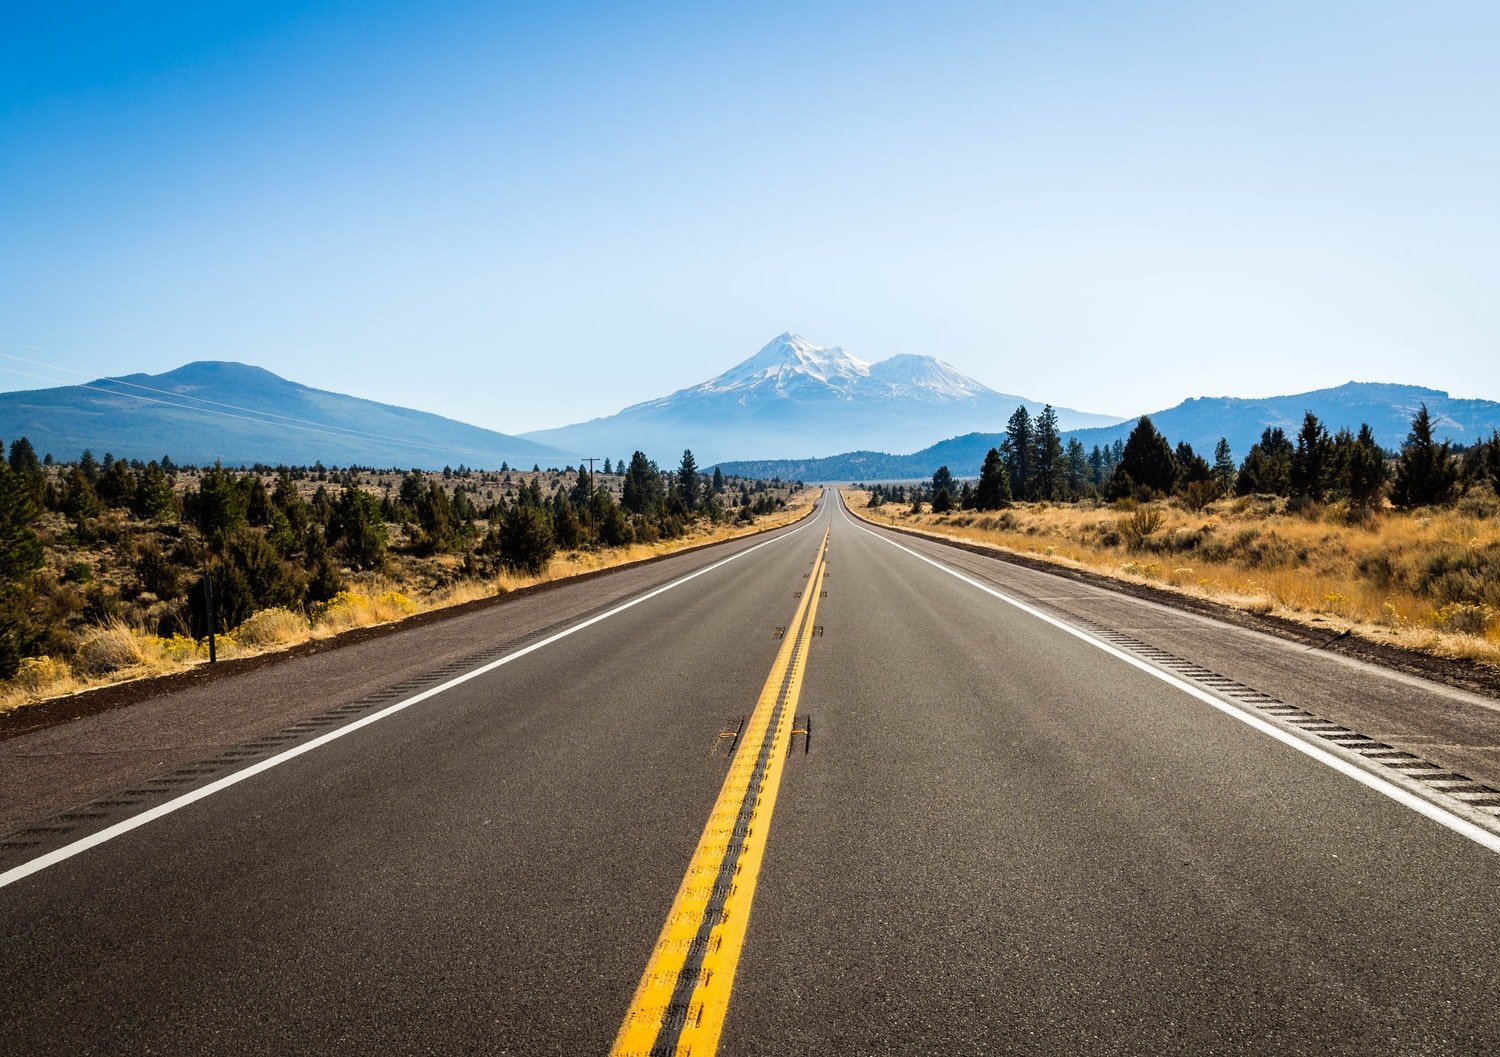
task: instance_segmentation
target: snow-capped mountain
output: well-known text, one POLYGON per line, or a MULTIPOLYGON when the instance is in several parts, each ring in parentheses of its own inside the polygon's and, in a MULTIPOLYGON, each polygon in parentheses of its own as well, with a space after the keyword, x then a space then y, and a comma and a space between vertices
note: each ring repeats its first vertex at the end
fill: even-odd
MULTIPOLYGON (((868 448, 890 451, 911 450, 969 430, 999 431, 1019 403, 1039 412, 1042 402, 997 392, 932 356, 904 354, 869 364, 838 348, 814 345, 799 335, 784 332, 748 359, 712 379, 661 398, 627 407, 616 415, 525 435, 530 439, 572 451, 612 458, 639 448, 660 461, 675 461, 685 447, 693 449, 701 466, 725 459, 805 457, 868 448)), ((1062 429, 1109 425, 1120 419, 1056 408, 1062 429)))

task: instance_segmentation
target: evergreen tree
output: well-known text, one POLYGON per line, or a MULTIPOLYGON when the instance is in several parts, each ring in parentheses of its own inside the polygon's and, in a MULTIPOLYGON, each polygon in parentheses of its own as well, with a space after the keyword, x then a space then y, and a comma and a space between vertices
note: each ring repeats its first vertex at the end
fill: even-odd
POLYGON ((146 465, 138 479, 133 508, 137 517, 146 520, 167 521, 177 514, 177 500, 170 480, 157 462, 153 461, 146 465))
POLYGON ((975 493, 974 502, 975 509, 985 511, 998 509, 1009 506, 1012 500, 1010 489, 1010 476, 1007 468, 1004 464, 999 450, 992 447, 985 456, 975 493))
POLYGON ((263 527, 270 523, 272 514, 274 508, 267 490, 259 475, 252 472, 240 481, 243 486, 244 504, 246 520, 250 525, 263 527))
POLYGON ((599 488, 592 499, 593 519, 599 542, 605 546, 614 547, 623 546, 632 542, 635 536, 634 530, 621 508, 607 489, 599 488))
POLYGON ((32 576, 43 564, 44 556, 42 543, 33 526, 40 512, 31 486, 24 473, 14 471, 6 464, 0 462, 0 679, 9 678, 15 674, 21 660, 29 651, 34 635, 28 613, 32 592, 30 582, 32 576))
POLYGON ((8 464, 10 469, 24 479, 43 471, 33 446, 27 437, 23 436, 12 442, 9 451, 8 464))
POLYGON ((660 504, 663 497, 663 487, 659 470, 642 451, 635 451, 626 470, 622 488, 622 503, 625 509, 637 515, 643 515, 660 504))
POLYGON ((1174 456, 1174 461, 1177 468, 1177 487, 1183 487, 1194 482, 1210 482, 1213 478, 1213 471, 1207 461, 1197 454, 1188 442, 1182 441, 1177 446, 1174 456))
POLYGON ((1286 495, 1290 493, 1291 464, 1295 449, 1280 427, 1264 429, 1259 442, 1252 446, 1240 468, 1235 489, 1238 494, 1247 495, 1252 493, 1286 495))
POLYGON ((1305 412, 1303 424, 1299 432, 1289 471, 1289 484, 1294 494, 1316 501, 1321 501, 1329 483, 1332 446, 1326 429, 1314 414, 1309 410, 1305 412))
POLYGON ((1066 471, 1056 412, 1049 403, 1037 417, 1034 424, 1034 451, 1029 498, 1043 500, 1054 500, 1060 498, 1063 491, 1066 471))
POLYGON ((233 475, 216 462, 213 468, 203 474, 196 492, 190 494, 190 507, 194 522, 202 533, 217 548, 233 529, 245 520, 244 503, 233 475))
MULTIPOLYGON (((568 497, 572 505, 578 509, 586 508, 593 491, 590 473, 580 464, 573 487, 568 497)), ((569 546, 567 543, 562 546, 569 546)))
POLYGON ((552 530, 551 520, 542 509, 528 505, 517 504, 507 511, 498 530, 498 553, 501 561, 507 568, 535 575, 541 572, 556 552, 556 545, 552 530))
POLYGON ((1034 431, 1030 414, 1024 405, 1020 405, 1007 421, 1006 439, 1001 446, 1001 454, 1010 476, 1010 490, 1014 497, 1023 499, 1030 498, 1035 446, 1034 431))
POLYGON ((1361 506, 1369 506, 1378 499, 1387 475, 1385 454, 1377 444, 1370 426, 1362 422, 1359 432, 1344 461, 1345 488, 1352 502, 1361 506))
POLYGON ((1500 431, 1493 430, 1490 439, 1476 442, 1465 455, 1463 462, 1463 476, 1466 488, 1480 484, 1487 484, 1493 491, 1500 492, 1500 431))
POLYGON ((1081 442, 1075 437, 1069 439, 1064 457, 1066 494, 1065 498, 1075 501, 1084 495, 1090 485, 1090 463, 1081 442))
POLYGON ((554 539, 559 547, 566 550, 571 550, 579 546, 583 536, 582 527, 573 503, 568 495, 560 489, 553 495, 552 506, 552 528, 554 539))
POLYGON ((1125 442, 1120 463, 1115 472, 1127 474, 1135 485, 1150 488, 1154 494, 1170 494, 1175 484, 1176 472, 1172 452, 1167 441, 1155 427, 1148 416, 1142 416, 1125 442))
POLYGON ((133 505, 137 484, 136 479, 125 460, 112 460, 106 455, 106 463, 99 474, 95 490, 104 504, 113 508, 128 508, 133 505))
POLYGON ((375 569, 383 564, 388 542, 388 530, 380 510, 380 503, 374 496, 355 485, 350 485, 343 489, 328 526, 328 543, 337 547, 351 567, 357 570, 375 569))
POLYGON ((1430 415, 1424 402, 1412 421, 1412 428, 1397 460, 1391 491, 1392 502, 1398 507, 1409 508, 1447 503, 1453 497, 1458 475, 1451 454, 1451 445, 1446 441, 1439 444, 1434 440, 1430 415))
POLYGON ((1230 446, 1226 438, 1221 437, 1216 445, 1214 453, 1214 461, 1212 469, 1214 479, 1221 494, 1227 495, 1233 490, 1237 471, 1237 467, 1232 455, 1230 446))
POLYGON ((331 599, 344 589, 344 580, 329 550, 324 533, 317 525, 309 525, 305 531, 302 545, 305 556, 305 566, 308 570, 307 599, 309 603, 323 602, 331 599))
POLYGON ((720 467, 715 465, 712 481, 712 492, 719 495, 725 491, 725 481, 724 476, 720 467))
POLYGON ((42 464, 38 459, 33 446, 27 437, 22 436, 11 443, 8 463, 11 471, 30 487, 34 498, 40 501, 45 489, 46 475, 42 464))
POLYGON ((612 474, 611 461, 607 456, 603 462, 602 472, 606 475, 612 474))
POLYGON ((64 478, 61 500, 63 513, 69 517, 76 525, 82 525, 84 521, 98 517, 102 510, 102 506, 92 485, 80 467, 75 466, 70 468, 64 478))
POLYGON ((953 509, 953 500, 955 481, 947 465, 939 467, 933 476, 931 484, 932 496, 932 509, 934 513, 945 513, 953 509))
POLYGON ((676 475, 676 492, 684 508, 690 513, 697 509, 700 489, 699 477, 694 457, 690 449, 684 451, 680 465, 676 475))
POLYGON ((33 526, 41 512, 23 474, 14 471, 0 462, 0 586, 18 584, 42 566, 44 554, 41 541, 33 526))
POLYGON ((1088 460, 1092 479, 1096 482, 1105 482, 1114 468, 1109 462, 1107 452, 1095 443, 1088 456, 1088 460))

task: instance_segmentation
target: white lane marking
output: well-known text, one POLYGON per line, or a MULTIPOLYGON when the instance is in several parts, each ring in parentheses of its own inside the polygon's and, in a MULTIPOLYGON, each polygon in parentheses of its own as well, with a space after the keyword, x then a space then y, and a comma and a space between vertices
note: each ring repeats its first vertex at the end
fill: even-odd
POLYGON ((1205 691, 1171 675, 1116 647, 1012 597, 866 527, 842 509, 842 502, 839 511, 842 518, 856 528, 1022 611, 1085 642, 1261 732, 1494 852, 1500 853, 1500 836, 1454 814, 1389 781, 1269 723, 1222 701, 1205 691))
POLYGON ((545 638, 431 688, 280 753, 62 847, 0 873, 0 889, 149 823, 362 728, 535 652, 765 547, 785 541, 815 524, 821 518, 815 518, 786 534, 758 544, 545 638))

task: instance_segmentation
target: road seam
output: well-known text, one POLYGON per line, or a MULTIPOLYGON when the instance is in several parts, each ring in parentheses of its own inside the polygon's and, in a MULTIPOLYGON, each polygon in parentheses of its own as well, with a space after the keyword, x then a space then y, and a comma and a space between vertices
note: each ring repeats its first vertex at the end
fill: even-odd
POLYGON ((827 531, 814 560, 814 568, 738 748, 610 1052, 613 1057, 647 1057, 679 1055, 710 1057, 717 1049, 744 940, 797 707, 826 566, 827 531))
POLYGON ((814 519, 787 533, 765 541, 645 593, 504 656, 317 737, 226 776, 0 873, 0 889, 184 808, 196 802, 323 746, 331 742, 513 662, 764 548, 790 539, 813 525, 814 519))
POLYGON ((841 501, 839 514, 857 529, 990 595, 1130 665, 1327 766, 1493 852, 1500 853, 1500 835, 1464 818, 1350 759, 1305 739, 1305 735, 1284 729, 1111 644, 1090 633, 899 543, 865 526, 843 510, 841 501))

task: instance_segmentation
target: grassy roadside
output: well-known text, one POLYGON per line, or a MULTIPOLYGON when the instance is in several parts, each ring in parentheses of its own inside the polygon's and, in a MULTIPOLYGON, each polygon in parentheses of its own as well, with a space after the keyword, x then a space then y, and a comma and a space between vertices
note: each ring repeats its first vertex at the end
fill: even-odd
POLYGON ((1500 511, 1490 497, 1463 501, 1454 508, 1403 513, 1388 511, 1356 522, 1337 504, 1289 511, 1285 500, 1256 496, 1219 500, 1196 512, 1174 502, 1120 505, 1024 503, 996 512, 912 513, 904 504, 867 508, 868 493, 844 488, 844 499, 854 513, 871 521, 1019 555, 1327 629, 1344 630, 1378 643, 1500 667, 1500 511))
MULTIPOLYGON (((772 530, 794 522, 807 513, 821 492, 814 488, 795 493, 785 509, 759 517, 751 524, 694 522, 685 535, 670 540, 556 554, 536 575, 502 572, 485 580, 461 579, 428 590, 382 573, 351 577, 348 588, 305 615, 285 609, 265 609, 216 640, 218 657, 225 660, 282 652, 305 643, 329 639, 350 630, 376 626, 589 573, 616 568, 714 543, 772 530)), ((180 634, 161 638, 121 620, 110 620, 90 632, 79 648, 82 666, 47 657, 27 658, 15 679, 0 684, 0 713, 91 689, 180 672, 208 662, 207 644, 180 634)))

